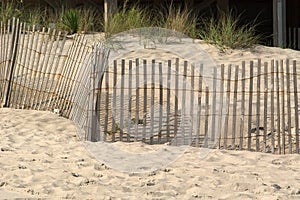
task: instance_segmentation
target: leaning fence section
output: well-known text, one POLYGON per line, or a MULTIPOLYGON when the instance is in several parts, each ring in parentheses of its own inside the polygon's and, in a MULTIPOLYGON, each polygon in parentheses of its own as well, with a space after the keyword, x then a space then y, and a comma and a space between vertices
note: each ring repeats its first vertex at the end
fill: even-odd
POLYGON ((1 23, 0 38, 0 101, 2 106, 20 109, 30 109, 54 111, 64 117, 71 119, 83 129, 87 132, 88 126, 87 127, 88 120, 89 100, 92 95, 90 81, 93 73, 103 66, 103 59, 107 59, 108 51, 100 44, 92 47, 88 46, 84 36, 79 36, 71 40, 67 38, 65 33, 58 32, 54 30, 44 28, 38 31, 33 27, 28 26, 17 19, 13 19, 5 23, 1 23))

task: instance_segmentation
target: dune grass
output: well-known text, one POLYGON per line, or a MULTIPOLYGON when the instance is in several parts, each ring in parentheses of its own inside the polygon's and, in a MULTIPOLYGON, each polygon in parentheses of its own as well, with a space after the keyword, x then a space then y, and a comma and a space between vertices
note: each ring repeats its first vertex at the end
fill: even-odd
POLYGON ((0 3, 0 21, 5 22, 5 24, 8 20, 13 18, 14 17, 19 18, 22 14, 22 6, 20 2, 16 0, 1 0, 0 3))
POLYGON ((13 17, 17 17, 28 24, 38 27, 48 27, 55 28, 61 31, 67 30, 71 34, 79 32, 100 31, 105 31, 106 38, 111 36, 111 35, 133 29, 145 27, 160 27, 173 30, 184 34, 192 38, 200 38, 222 50, 229 48, 241 48, 250 47, 260 42, 261 35, 256 34, 257 23, 241 24, 241 15, 235 16, 233 12, 221 13, 218 18, 198 19, 198 16, 194 13, 193 9, 186 5, 180 6, 176 6, 172 3, 152 10, 146 7, 141 7, 136 3, 129 6, 126 0, 116 13, 109 17, 107 25, 103 21, 103 13, 97 9, 89 7, 71 8, 64 4, 58 5, 56 9, 43 7, 38 7, 34 9, 26 8, 20 0, 4 0, 0 2, 0 21, 5 22, 13 17))
POLYGON ((62 14, 61 21, 62 29, 64 29, 68 31, 71 34, 77 33, 79 28, 79 21, 80 17, 79 15, 79 11, 74 9, 68 9, 62 14))
POLYGON ((108 37, 114 34, 126 31, 132 29, 133 29, 152 26, 150 15, 147 9, 139 7, 136 3, 135 5, 129 7, 127 3, 127 1, 125 1, 122 7, 113 15, 109 17, 107 25, 103 23, 103 24, 106 35, 106 37, 108 37))
POLYGON ((199 37, 207 42, 216 46, 223 51, 227 48, 235 49, 238 48, 244 48, 251 47, 254 45, 259 43, 261 36, 256 33, 256 29, 258 25, 254 23, 242 24, 241 26, 240 22, 241 16, 235 17, 232 11, 228 13, 223 13, 217 18, 211 18, 203 21, 203 25, 199 32, 199 37))
POLYGON ((193 9, 188 7, 189 6, 180 7, 182 6, 176 6, 171 3, 169 6, 164 8, 157 12, 159 13, 156 24, 160 27, 172 30, 185 34, 193 38, 197 37, 197 31, 198 33, 197 26, 197 16, 193 14, 193 9))

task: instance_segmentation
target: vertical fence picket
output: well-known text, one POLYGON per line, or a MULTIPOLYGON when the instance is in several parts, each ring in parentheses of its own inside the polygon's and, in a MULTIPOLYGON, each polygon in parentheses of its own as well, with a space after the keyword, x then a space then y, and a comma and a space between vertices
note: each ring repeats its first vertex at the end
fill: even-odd
POLYGON ((150 144, 153 144, 154 135, 155 117, 155 112, 154 108, 155 100, 155 69, 156 65, 155 60, 152 60, 151 75, 151 94, 150 111, 150 120, 151 118, 150 125, 150 144))
POLYGON ((12 35, 13 34, 10 34, 11 25, 9 24, 11 23, 9 19, 7 22, 3 22, 3 46, 1 46, 1 48, 3 52, 3 59, 4 63, 1 65, 4 66, 3 75, 3 95, 2 102, 0 103, 4 104, 1 106, 7 107, 8 105, 6 102, 7 95, 8 91, 7 88, 9 81, 9 69, 10 71, 9 64, 10 60, 9 59, 10 56, 8 52, 10 51, 10 39, 12 35))
POLYGON ((238 90, 237 92, 238 88, 238 81, 239 67, 237 64, 235 67, 235 72, 234 87, 234 91, 233 106, 233 110, 232 127, 232 144, 231 142, 232 149, 235 149, 235 143, 236 133, 237 129, 236 131, 237 117, 237 104, 238 90))
POLYGON ((212 98, 212 111, 211 115, 212 113, 211 126, 211 136, 210 140, 213 144, 215 140, 216 124, 216 95, 217 91, 216 93, 217 81, 217 69, 218 68, 214 67, 213 72, 213 86, 212 91, 213 89, 212 93, 213 91, 212 98))
POLYGON ((6 33, 5 36, 4 44, 5 46, 3 48, 5 52, 4 54, 5 58, 5 62, 4 83, 4 92, 3 96, 4 95, 3 99, 4 107, 8 107, 9 106, 9 102, 7 102, 8 94, 9 75, 10 69, 10 62, 11 55, 10 53, 12 48, 11 43, 12 45, 12 38, 11 29, 13 30, 11 26, 11 20, 8 20, 6 24, 4 24, 4 32, 6 33))
POLYGON ((181 119, 180 134, 182 138, 180 138, 181 140, 179 141, 182 141, 181 144, 186 144, 186 137, 187 131, 189 131, 187 127, 186 128, 186 123, 190 123, 187 121, 183 121, 186 120, 187 120, 186 101, 186 91, 187 73, 187 61, 184 61, 184 67, 183 65, 184 70, 183 75, 183 81, 182 88, 180 88, 182 91, 181 111, 181 119))
MULTIPOLYGON (((129 102, 125 102, 128 103, 128 109, 127 114, 128 112, 127 119, 128 120, 124 120, 128 123, 126 123, 127 129, 127 142, 130 142, 130 138, 132 133, 131 132, 131 125, 132 121, 131 120, 132 104, 132 98, 126 99, 129 102)), ((132 94, 132 71, 133 61, 131 60, 129 60, 129 68, 128 75, 129 73, 128 84, 128 96, 131 96, 132 94)))
POLYGON ((225 66, 223 63, 221 66, 220 88, 219 97, 220 101, 219 108, 219 118, 218 125, 219 137, 218 141, 219 145, 219 149, 221 146, 221 142, 222 134, 223 126, 222 128, 223 122, 223 113, 224 97, 224 70, 225 66))
POLYGON ((291 123, 292 114, 291 113, 291 96, 290 83, 291 85, 290 78, 290 64, 288 58, 286 61, 286 78, 287 92, 286 90, 287 98, 287 124, 288 140, 288 144, 289 154, 293 153, 292 152, 292 143, 291 126, 292 126, 291 123))
POLYGON ((257 97, 256 114, 256 146, 256 151, 260 151, 260 139, 259 141, 260 135, 260 105, 261 107, 260 100, 261 83, 261 61, 259 58, 258 62, 257 73, 257 97))
POLYGON ((253 61, 250 61, 250 69, 249 86, 249 95, 248 112, 248 136, 247 141, 248 139, 248 144, 247 148, 249 152, 251 149, 251 142, 252 126, 252 112, 253 90, 253 71, 254 65, 253 61))
POLYGON ((267 122, 268 116, 268 64, 266 61, 264 64, 264 112, 263 116, 264 120, 264 124, 263 129, 264 127, 263 134, 263 152, 266 152, 267 139, 268 121, 267 122))
POLYGON ((112 142, 114 142, 116 141, 116 137, 117 127, 118 129, 116 122, 116 117, 117 117, 114 113, 117 111, 114 109, 117 109, 117 104, 116 99, 117 95, 116 91, 117 91, 115 87, 118 87, 116 86, 117 82, 117 77, 118 73, 117 66, 118 68, 117 63, 117 62, 118 61, 114 60, 113 67, 113 84, 114 88, 113 93, 113 98, 112 102, 113 100, 112 109, 113 115, 112 119, 113 117, 112 126, 111 137, 112 142))
MULTIPOLYGON (((104 111, 105 109, 104 120, 104 127, 102 135, 102 141, 106 141, 107 139, 108 128, 109 116, 109 89, 110 91, 109 82, 109 73, 105 71, 106 73, 104 74, 105 82, 105 106, 104 111)), ((102 106, 101 104, 100 107, 102 106)), ((100 122, 100 119, 99 120, 100 122)))
POLYGON ((202 89, 203 73, 203 65, 201 65, 200 68, 200 75, 198 81, 198 97, 197 116, 196 121, 197 119, 196 130, 196 147, 199 147, 200 145, 201 126, 201 119, 202 103, 202 89))
POLYGON ((225 117, 224 130, 224 148, 226 149, 228 148, 227 144, 228 146, 228 131, 229 127, 228 126, 229 122, 230 110, 230 94, 231 80, 230 82, 231 78, 231 67, 233 66, 229 65, 228 66, 228 72, 226 82, 227 80, 226 97, 227 98, 226 101, 227 102, 226 109, 225 117))
POLYGON ((276 61, 276 66, 275 64, 276 70, 276 95, 277 105, 276 103, 277 109, 277 128, 276 132, 277 132, 278 153, 281 154, 281 139, 280 135, 281 123, 281 114, 280 109, 281 111, 280 102, 280 86, 279 65, 278 61, 276 61))
POLYGON ((143 73, 144 79, 144 84, 143 82, 144 86, 144 92, 143 99, 144 97, 143 104, 143 130, 142 137, 143 135, 142 141, 145 142, 146 140, 146 131, 149 131, 147 130, 146 129, 146 125, 147 109, 147 83, 148 85, 147 78, 147 61, 145 60, 143 60, 143 69, 144 75, 143 73))
POLYGON ((171 141, 170 140, 170 124, 171 108, 171 99, 170 101, 171 97, 171 67, 172 65, 171 60, 168 60, 168 66, 167 83, 167 116, 166 120, 167 126, 167 132, 166 134, 167 142, 171 141))
POLYGON ((96 142, 97 140, 97 127, 96 104, 96 74, 95 63, 94 65, 95 60, 93 58, 91 62, 90 81, 90 85, 89 90, 90 88, 89 103, 89 107, 88 114, 89 118, 88 123, 89 123, 88 128, 88 132, 86 137, 88 141, 96 142))
POLYGON ((159 125, 158 142, 160 145, 161 141, 161 133, 163 126, 162 128, 163 112, 163 83, 162 68, 162 64, 160 61, 159 66, 159 125))
POLYGON ((209 88, 210 87, 206 86, 205 91, 205 116, 204 133, 204 142, 203 147, 206 148, 208 147, 209 136, 208 134, 209 126, 208 128, 209 122, 209 88))
POLYGON ((178 76, 179 70, 179 59, 177 58, 175 62, 175 68, 176 72, 175 77, 175 95, 174 110, 175 114, 174 112, 174 135, 175 139, 174 142, 176 146, 177 144, 177 139, 178 123, 178 103, 179 87, 178 89, 179 83, 179 74, 178 76))
POLYGON ((286 107, 285 100, 285 86, 284 71, 283 60, 281 60, 280 63, 280 78, 281 92, 281 113, 282 119, 281 123, 282 141, 282 151, 284 155, 286 151, 286 141, 285 143, 286 136, 285 131, 286 133, 285 120, 285 105, 286 107))
POLYGON ((294 97, 294 101, 295 107, 294 105, 295 122, 295 128, 296 146, 296 153, 300 153, 299 150, 299 108, 298 101, 297 80, 297 65, 295 59, 293 62, 293 73, 294 97))
POLYGON ((271 62, 271 114, 271 125, 270 123, 271 129, 271 152, 274 153, 275 153, 275 107, 274 109, 275 103, 275 70, 275 64, 273 59, 271 62))
POLYGON ((124 127, 124 93, 125 83, 125 79, 124 74, 125 76, 125 70, 126 64, 124 59, 122 59, 121 62, 121 82, 120 101, 120 108, 119 106, 120 112, 120 116, 119 120, 120 124, 119 123, 120 133, 120 141, 123 141, 124 127))
POLYGON ((140 122, 139 110, 140 112, 139 101, 140 96, 139 89, 139 80, 140 74, 139 74, 140 72, 139 67, 140 69, 139 63, 139 59, 136 59, 136 67, 135 65, 136 69, 135 71, 136 81, 136 88, 135 86, 136 90, 135 93, 136 97, 135 102, 136 100, 135 105, 136 108, 135 113, 135 135, 134 140, 137 141, 137 135, 136 135, 138 132, 138 127, 140 123, 139 120, 140 122))
POLYGON ((243 61, 242 64, 242 92, 241 96, 242 94, 241 101, 241 110, 240 127, 240 134, 239 138, 240 136, 239 146, 239 150, 242 150, 243 148, 244 129, 245 113, 245 87, 246 83, 245 70, 245 61, 243 61))
POLYGON ((194 89, 195 85, 194 83, 195 73, 194 68, 191 64, 190 66, 191 75, 191 90, 189 91, 190 93, 190 112, 189 110, 190 115, 189 117, 191 122, 190 126, 191 128, 189 136, 189 138, 190 143, 191 145, 194 139, 193 136, 195 134, 194 131, 194 120, 196 117, 194 113, 195 113, 194 110, 194 89))

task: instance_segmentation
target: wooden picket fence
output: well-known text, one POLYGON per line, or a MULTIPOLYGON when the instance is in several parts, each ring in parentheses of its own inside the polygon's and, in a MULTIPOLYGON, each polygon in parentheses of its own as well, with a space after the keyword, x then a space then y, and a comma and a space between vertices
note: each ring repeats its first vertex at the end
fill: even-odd
POLYGON ((136 59, 138 60, 118 60, 105 72, 102 86, 101 103, 99 108, 101 140, 110 141, 141 141, 151 144, 164 143, 192 145, 203 147, 215 147, 227 149, 235 149, 279 153, 299 153, 299 130, 298 85, 299 73, 297 69, 296 61, 285 60, 273 61, 269 63, 258 60, 247 63, 243 62, 241 66, 221 66, 212 70, 213 77, 202 77, 202 71, 204 66, 197 68, 183 61, 176 60, 165 63, 136 59), (178 84, 181 76, 185 80, 178 84), (211 87, 206 86, 208 82, 212 82, 211 87))
POLYGON ((75 122, 81 130, 81 136, 87 140, 112 142, 119 141, 129 142, 140 141, 150 144, 190 145, 201 147, 258 151, 276 153, 299 153, 299 108, 298 85, 300 76, 296 61, 288 60, 265 62, 260 60, 244 62, 239 66, 223 65, 210 69, 200 64, 196 66, 186 61, 178 59, 163 62, 138 58, 134 60, 119 59, 109 63, 109 51, 103 44, 88 46, 82 35, 69 42, 65 34, 51 30, 35 31, 35 27, 29 28, 15 18, 7 23, 1 23, 0 36, 0 101, 4 107, 53 111, 75 122), (202 73, 209 69, 211 73, 202 73))

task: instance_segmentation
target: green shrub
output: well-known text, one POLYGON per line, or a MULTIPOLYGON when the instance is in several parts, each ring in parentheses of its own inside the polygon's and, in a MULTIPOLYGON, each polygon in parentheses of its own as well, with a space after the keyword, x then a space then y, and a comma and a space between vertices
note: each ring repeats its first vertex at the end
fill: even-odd
POLYGON ((212 18, 208 20, 204 20, 203 28, 201 29, 199 34, 200 38, 211 44, 215 45, 222 50, 224 50, 227 48, 233 48, 231 49, 251 47, 259 42, 261 36, 256 34, 256 28, 259 24, 251 23, 240 25, 240 16, 235 17, 232 12, 228 13, 221 13, 218 19, 212 18))

